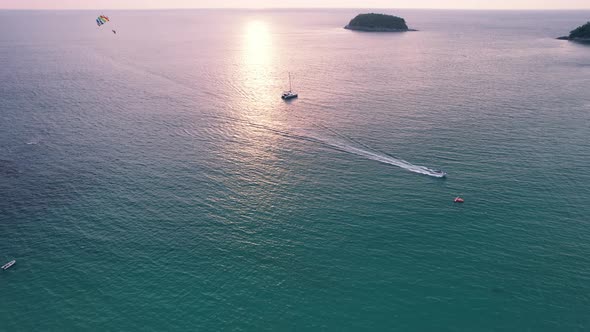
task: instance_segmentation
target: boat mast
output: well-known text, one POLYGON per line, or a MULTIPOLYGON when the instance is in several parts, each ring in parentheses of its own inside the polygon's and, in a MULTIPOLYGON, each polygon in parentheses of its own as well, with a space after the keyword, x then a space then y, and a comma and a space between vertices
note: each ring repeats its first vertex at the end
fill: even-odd
POLYGON ((292 91, 291 80, 291 76, 289 71, 289 78, 290 90, 288 91, 292 91))

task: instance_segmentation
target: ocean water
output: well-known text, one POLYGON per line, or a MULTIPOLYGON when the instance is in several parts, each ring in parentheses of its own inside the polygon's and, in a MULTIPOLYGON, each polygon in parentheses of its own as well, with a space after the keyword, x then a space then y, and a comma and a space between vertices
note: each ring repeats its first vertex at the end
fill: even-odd
POLYGON ((553 39, 588 21, 589 11, 484 12, 473 11, 380 10, 403 16, 417 32, 392 34, 352 32, 341 28, 361 10, 175 10, 163 11, 0 11, 0 264, 16 258, 17 262, 10 270, 0 272, 0 331, 128 330, 159 331, 278 331, 301 330, 354 331, 590 331, 590 143, 590 46, 553 39), (278 97, 287 86, 290 71, 299 99, 285 103, 278 97), (99 29, 93 20, 102 13, 112 20, 99 29), (436 168, 448 172, 446 180, 433 176, 436 168), (451 202, 458 194, 467 200, 462 206, 451 202))

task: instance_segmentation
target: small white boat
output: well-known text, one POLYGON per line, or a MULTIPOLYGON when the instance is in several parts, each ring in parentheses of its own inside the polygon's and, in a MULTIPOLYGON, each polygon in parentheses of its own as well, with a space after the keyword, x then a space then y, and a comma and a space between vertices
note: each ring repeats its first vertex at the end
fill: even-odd
POLYGON ((290 89, 289 90, 282 93, 281 97, 283 100, 287 100, 291 99, 299 97, 298 96, 298 94, 292 91, 291 80, 291 76, 289 71, 289 85, 290 89))
POLYGON ((4 270, 6 270, 12 266, 16 263, 16 260, 13 260, 5 264, 1 267, 4 270))
POLYGON ((447 173, 441 170, 434 170, 435 177, 436 176, 441 178, 445 178, 447 175, 447 173))

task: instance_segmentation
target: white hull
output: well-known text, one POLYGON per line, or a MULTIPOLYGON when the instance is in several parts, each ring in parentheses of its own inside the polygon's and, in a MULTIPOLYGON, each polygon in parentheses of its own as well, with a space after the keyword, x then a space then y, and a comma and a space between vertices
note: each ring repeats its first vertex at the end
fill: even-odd
POLYGON ((0 267, 5 270, 6 270, 11 267, 11 266, 15 264, 15 262, 17 261, 13 260, 0 267))

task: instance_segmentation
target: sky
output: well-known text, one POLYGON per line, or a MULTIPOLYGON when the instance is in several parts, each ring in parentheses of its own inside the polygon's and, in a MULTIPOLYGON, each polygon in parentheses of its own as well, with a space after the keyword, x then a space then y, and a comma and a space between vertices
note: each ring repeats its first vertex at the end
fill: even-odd
POLYGON ((298 7, 311 8, 418 8, 465 9, 590 9, 590 0, 0 0, 0 9, 149 9, 172 8, 294 8, 298 7))

